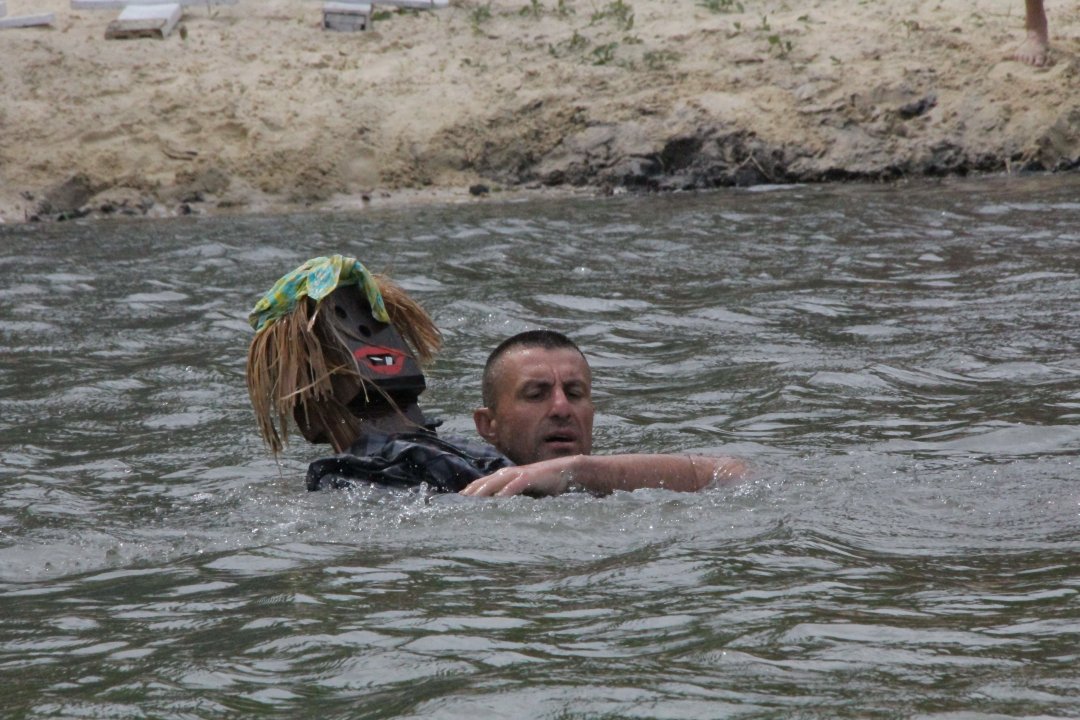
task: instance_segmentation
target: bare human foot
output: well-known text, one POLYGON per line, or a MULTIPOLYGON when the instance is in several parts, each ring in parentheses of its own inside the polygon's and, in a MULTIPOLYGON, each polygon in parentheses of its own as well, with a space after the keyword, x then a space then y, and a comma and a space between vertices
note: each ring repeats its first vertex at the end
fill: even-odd
POLYGON ((1043 67, 1050 64, 1050 52, 1047 20, 1044 7, 1044 0, 1025 0, 1027 38, 1008 58, 1014 60, 1037 67, 1043 67))

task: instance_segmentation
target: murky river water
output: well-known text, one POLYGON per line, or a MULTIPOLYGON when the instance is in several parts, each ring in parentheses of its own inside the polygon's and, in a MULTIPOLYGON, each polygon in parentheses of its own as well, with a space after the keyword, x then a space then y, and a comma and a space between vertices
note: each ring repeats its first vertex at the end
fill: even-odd
POLYGON ((0 716, 15 718, 893 718, 1079 717, 1080 709, 1080 175, 953 182, 907 187, 811 187, 682 196, 464 206, 350 214, 0 227, 0 716), (278 463, 260 445, 244 388, 248 309, 273 280, 309 256, 348 253, 392 274, 432 311, 448 340, 422 404, 449 432, 468 435, 485 353, 503 336, 539 324, 566 331, 580 342, 596 368, 598 451, 722 451, 748 457, 756 473, 736 487, 689 495, 647 490, 604 498, 503 499, 425 498, 376 490, 306 493, 305 464, 325 451, 296 439, 278 463))

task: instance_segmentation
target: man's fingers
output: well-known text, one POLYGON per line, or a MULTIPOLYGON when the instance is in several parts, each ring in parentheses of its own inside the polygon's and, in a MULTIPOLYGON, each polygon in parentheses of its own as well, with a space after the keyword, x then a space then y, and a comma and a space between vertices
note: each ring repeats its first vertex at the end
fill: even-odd
POLYGON ((508 496, 520 494, 531 488, 531 481, 525 473, 515 469, 506 468, 486 477, 474 481, 461 491, 460 494, 479 497, 490 496, 508 496))
POLYGON ((472 496, 488 496, 496 494, 517 476, 515 472, 508 473, 503 469, 493 474, 474 481, 461 491, 460 494, 472 496))
POLYGON ((558 495, 567 490, 567 479, 561 474, 554 474, 548 469, 541 469, 539 464, 527 467, 504 468, 486 477, 474 481, 461 491, 462 495, 477 496, 509 496, 532 492, 544 495, 558 495))
POLYGON ((530 488, 530 484, 527 478, 518 475, 503 486, 496 494, 499 496, 508 496, 520 494, 530 488))
POLYGON ((485 496, 485 490, 490 482, 490 477, 486 477, 474 481, 461 491, 460 494, 470 496, 485 496))

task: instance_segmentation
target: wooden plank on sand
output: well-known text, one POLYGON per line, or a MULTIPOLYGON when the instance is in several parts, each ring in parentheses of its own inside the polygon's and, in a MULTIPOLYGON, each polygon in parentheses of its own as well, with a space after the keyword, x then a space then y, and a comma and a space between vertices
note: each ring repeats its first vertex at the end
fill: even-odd
POLYGON ((196 5, 235 5, 239 0, 70 0, 71 8, 75 10, 122 9, 132 4, 145 5, 157 5, 178 4, 183 6, 196 5))
POLYGON ((0 29, 5 28, 12 28, 29 27, 47 25, 52 25, 55 21, 55 13, 46 13, 37 15, 19 16, 0 18, 0 29))
POLYGON ((108 25, 105 35, 106 39, 157 38, 164 38, 169 35, 181 18, 182 12, 179 2, 166 5, 129 5, 121 12, 119 17, 108 25))

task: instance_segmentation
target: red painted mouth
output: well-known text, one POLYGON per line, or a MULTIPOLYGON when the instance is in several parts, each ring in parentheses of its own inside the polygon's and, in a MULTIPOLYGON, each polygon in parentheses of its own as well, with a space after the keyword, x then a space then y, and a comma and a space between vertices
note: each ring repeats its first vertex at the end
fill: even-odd
POLYGON ((404 368, 406 356, 402 351, 384 347, 372 346, 367 346, 354 351, 353 355, 356 361, 376 375, 395 376, 400 374, 404 368))

